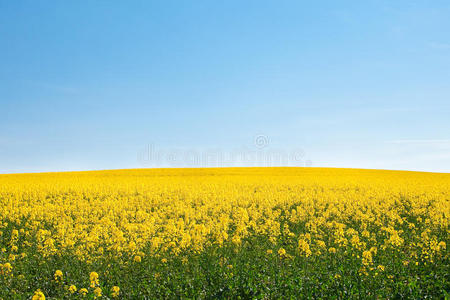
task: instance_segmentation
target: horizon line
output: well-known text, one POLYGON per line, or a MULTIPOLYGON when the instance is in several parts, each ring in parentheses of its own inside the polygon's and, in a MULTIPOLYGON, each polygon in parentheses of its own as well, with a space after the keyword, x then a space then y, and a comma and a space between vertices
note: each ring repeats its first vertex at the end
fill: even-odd
POLYGON ((18 175, 41 174, 64 173, 84 173, 95 172, 116 171, 139 170, 167 170, 182 169, 187 170, 210 169, 247 169, 256 168, 260 169, 279 168, 291 169, 295 168, 300 169, 333 169, 352 170, 375 171, 407 172, 416 173, 448 174, 450 174, 450 172, 422 171, 415 170, 395 169, 369 168, 347 167, 335 167, 313 166, 307 166, 309 167, 301 166, 235 166, 231 167, 227 166, 223 166, 221 167, 158 167, 136 168, 128 168, 106 169, 73 170, 53 171, 40 171, 20 172, 0 173, 0 176, 5 175, 18 175))

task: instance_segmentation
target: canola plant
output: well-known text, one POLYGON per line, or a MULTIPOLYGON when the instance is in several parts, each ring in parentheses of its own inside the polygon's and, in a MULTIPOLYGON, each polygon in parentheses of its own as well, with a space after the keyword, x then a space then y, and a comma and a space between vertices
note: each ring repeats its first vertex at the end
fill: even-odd
POLYGON ((208 168, 204 169, 148 169, 0 175, 0 299, 75 299, 210 298, 396 298, 450 297, 449 258, 450 174, 371 170, 318 168, 208 168))

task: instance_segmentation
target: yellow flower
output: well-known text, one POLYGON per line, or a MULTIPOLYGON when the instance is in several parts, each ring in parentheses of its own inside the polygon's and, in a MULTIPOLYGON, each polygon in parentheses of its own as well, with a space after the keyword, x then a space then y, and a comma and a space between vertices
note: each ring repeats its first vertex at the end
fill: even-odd
POLYGON ((32 300, 44 300, 46 299, 44 294, 43 293, 39 288, 38 290, 36 290, 32 298, 32 300))
POLYGON ((364 251, 362 257, 362 261, 363 265, 367 266, 371 264, 372 264, 372 252, 368 251, 364 251))
POLYGON ((61 282, 63 278, 63 274, 61 270, 56 270, 54 274, 54 277, 55 281, 59 281, 61 282))
POLYGON ((164 259, 161 259, 162 264, 163 263, 167 263, 167 259, 166 258, 162 258, 164 259))
POLYGON ((76 292, 77 290, 76 286, 74 285, 70 285, 69 288, 69 292, 72 294, 76 292))
POLYGON ((134 262, 140 263, 142 259, 141 260, 141 256, 137 255, 134 257, 134 262))
POLYGON ((382 265, 378 265, 377 268, 378 270, 383 271, 385 270, 385 267, 382 265))
POLYGON ((312 253, 310 249, 309 245, 307 241, 303 239, 300 239, 298 242, 298 250, 299 250, 301 254, 306 255, 304 256, 309 257, 312 253))
POLYGON ((270 249, 268 249, 267 252, 268 255, 272 254, 274 252, 270 249))
POLYGON ((88 291, 86 288, 81 288, 79 291, 79 293, 83 296, 87 295, 88 291))
POLYGON ((0 264, 0 274, 6 276, 6 275, 10 275, 12 271, 12 265, 10 263, 6 263, 4 264, 0 264))
POLYGON ((284 248, 280 248, 278 251, 278 253, 281 258, 286 258, 286 254, 287 254, 285 249, 284 248))
POLYGON ((320 240, 318 240, 317 243, 318 247, 322 249, 326 249, 326 245, 324 241, 320 240))
POLYGON ((99 285, 99 279, 98 281, 99 276, 98 273, 94 272, 91 272, 90 275, 90 287, 94 288, 95 286, 99 285))
POLYGON ((97 297, 101 297, 102 295, 102 289, 100 287, 96 287, 94 290, 94 295, 97 297))
POLYGON ((366 238, 369 238, 370 236, 370 232, 365 229, 362 233, 362 236, 366 238))
POLYGON ((336 248, 332 247, 331 247, 328 249, 329 253, 336 253, 336 248))
POLYGON ((113 286, 111 290, 112 291, 111 296, 113 297, 117 297, 119 296, 120 288, 117 286, 113 286))

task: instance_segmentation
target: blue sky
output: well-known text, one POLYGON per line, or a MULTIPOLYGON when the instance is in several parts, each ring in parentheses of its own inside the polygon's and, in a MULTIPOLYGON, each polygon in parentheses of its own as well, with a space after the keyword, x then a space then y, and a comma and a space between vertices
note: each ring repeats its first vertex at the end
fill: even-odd
MULTIPOLYGON (((228 154, 238 151, 292 152, 302 149, 300 165, 306 161, 313 166, 401 169, 450 172, 450 1, 99 1, 0 1, 0 173, 177 166, 188 166, 181 156, 173 160, 173 153, 194 152, 199 155, 212 151, 228 154), (166 156, 150 163, 142 160, 142 153, 150 146, 166 156), (265 137, 263 149, 254 143, 258 136, 265 137)), ((251 160, 233 161, 234 165, 259 165, 251 160)), ((211 165, 205 160, 200 166, 211 165)))

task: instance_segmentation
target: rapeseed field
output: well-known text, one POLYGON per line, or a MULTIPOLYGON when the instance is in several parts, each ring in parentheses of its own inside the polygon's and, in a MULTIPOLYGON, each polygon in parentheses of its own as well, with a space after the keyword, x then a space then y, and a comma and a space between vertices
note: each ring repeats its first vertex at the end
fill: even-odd
POLYGON ((276 298, 448 298, 450 290, 449 239, 450 195, 450 174, 372 170, 317 168, 207 168, 203 169, 148 169, 0 175, 0 299, 80 299, 219 298, 269 299, 276 298))

